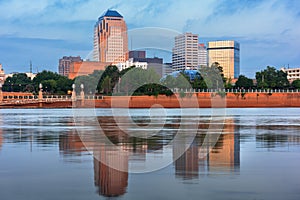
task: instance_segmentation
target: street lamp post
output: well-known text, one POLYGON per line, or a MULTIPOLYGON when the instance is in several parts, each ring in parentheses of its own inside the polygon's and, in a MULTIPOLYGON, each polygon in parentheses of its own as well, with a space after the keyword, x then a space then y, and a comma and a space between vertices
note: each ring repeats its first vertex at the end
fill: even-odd
POLYGON ((42 90, 43 87, 41 83, 39 85, 39 92, 38 99, 41 101, 43 98, 43 92, 42 94, 43 88, 42 90))
POLYGON ((76 101, 76 95, 75 88, 76 88, 75 84, 72 84, 72 95, 71 99, 72 97, 72 101, 76 101))
POLYGON ((84 86, 82 83, 80 86, 81 90, 80 94, 81 100, 81 105, 84 105, 85 96, 84 93, 84 86))

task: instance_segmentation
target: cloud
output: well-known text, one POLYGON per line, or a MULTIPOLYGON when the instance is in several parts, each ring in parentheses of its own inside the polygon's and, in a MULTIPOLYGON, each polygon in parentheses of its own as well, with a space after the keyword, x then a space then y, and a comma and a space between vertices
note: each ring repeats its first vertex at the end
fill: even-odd
MULTIPOLYGON (((62 53, 60 57, 72 52, 67 50, 70 44, 78 45, 75 52, 85 52, 88 46, 92 50, 93 34, 93 27, 98 17, 109 8, 117 9, 124 17, 129 29, 148 27, 157 27, 170 29, 179 32, 189 32, 198 33, 201 41, 220 39, 235 39, 241 43, 241 72, 249 76, 254 76, 254 71, 269 64, 279 67, 284 64, 299 65, 300 28, 297 24, 300 24, 300 4, 298 0, 288 0, 284 1, 278 0, 212 0, 208 1, 180 0, 175 1, 167 0, 162 1, 156 0, 130 0, 126 1, 120 0, 99 0, 42 0, 33 2, 29 0, 0 1, 0 22, 1 26, 0 33, 1 48, 3 53, 4 49, 2 42, 6 41, 6 48, 10 50, 4 54, 1 53, 0 62, 6 61, 8 66, 13 62, 3 57, 16 52, 23 54, 25 50, 13 41, 6 38, 20 38, 19 43, 25 43, 29 48, 46 48, 34 46, 40 42, 37 38, 53 41, 44 45, 50 46, 48 59, 41 61, 41 65, 57 65, 58 52, 62 53), (34 39, 33 44, 27 43, 26 38, 34 39), (10 47, 7 42, 14 43, 10 47), (53 45, 57 45, 56 51, 53 45)), ((168 37, 162 44, 170 44, 168 37)), ((164 48, 171 49, 170 45, 164 48)), ((20 63, 25 61, 20 58, 20 63)))

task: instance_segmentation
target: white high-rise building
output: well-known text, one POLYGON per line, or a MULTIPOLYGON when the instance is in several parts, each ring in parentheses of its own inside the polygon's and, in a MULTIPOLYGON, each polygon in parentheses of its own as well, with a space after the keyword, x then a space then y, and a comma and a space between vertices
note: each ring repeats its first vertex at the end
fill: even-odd
POLYGON ((172 66, 173 70, 177 71, 178 70, 197 69, 199 65, 198 63, 199 59, 198 50, 198 34, 186 33, 179 35, 175 37, 175 45, 173 49, 172 58, 172 66))
POLYGON ((199 44, 198 47, 198 56, 199 54, 198 60, 198 64, 200 67, 203 66, 207 66, 208 64, 208 58, 207 49, 205 45, 206 44, 199 44))

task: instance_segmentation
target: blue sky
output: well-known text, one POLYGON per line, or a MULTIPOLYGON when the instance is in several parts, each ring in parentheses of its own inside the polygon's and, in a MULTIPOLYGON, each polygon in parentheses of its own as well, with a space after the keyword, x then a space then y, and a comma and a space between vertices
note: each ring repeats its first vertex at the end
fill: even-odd
MULTIPOLYGON (((292 67, 300 67, 300 1, 296 0, 205 0, 198 1, 192 0, 142 0, 60 0, 41 0, 37 1, 27 0, 14 0, 8 1, 0 0, 0 61, 3 65, 6 72, 17 71, 21 72, 28 71, 30 60, 32 60, 34 71, 46 69, 57 72, 58 58, 67 55, 80 55, 85 59, 92 49, 93 43, 93 27, 98 17, 107 9, 116 9, 125 17, 129 32, 133 33, 129 38, 133 38, 132 49, 147 48, 153 49, 148 56, 162 55, 169 61, 171 53, 165 53, 172 50, 172 39, 174 35, 184 32, 191 32, 199 34, 200 41, 205 42, 209 40, 234 39, 241 43, 241 73, 253 78, 256 71, 260 70, 269 65, 279 68, 284 65, 292 67), (138 38, 137 34, 149 34, 148 44, 142 44, 147 37, 138 38), (157 37, 162 38, 159 42, 155 41, 157 37), (163 53, 154 49, 162 49, 163 53)), ((129 45, 131 49, 131 41, 129 45)))

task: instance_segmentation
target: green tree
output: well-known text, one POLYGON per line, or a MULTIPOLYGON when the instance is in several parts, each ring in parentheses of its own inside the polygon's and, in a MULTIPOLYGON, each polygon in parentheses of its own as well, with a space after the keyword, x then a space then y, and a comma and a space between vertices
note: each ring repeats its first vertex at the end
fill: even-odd
POLYGON ((226 82, 226 78, 224 78, 223 70, 221 66, 217 63, 213 63, 210 68, 205 66, 201 68, 200 69, 200 73, 203 78, 208 89, 223 89, 226 82))
POLYGON ((41 82, 43 86, 43 90, 46 92, 54 94, 66 94, 68 90, 71 90, 72 88, 73 80, 71 80, 66 77, 53 72, 44 70, 44 71, 41 72, 37 74, 37 75, 33 80, 33 85, 35 89, 36 92, 38 92, 39 85, 41 82))
POLYGON ((198 77, 196 77, 193 82, 192 85, 194 89, 207 89, 207 86, 202 76, 198 77))
POLYGON ((292 83, 292 87, 296 89, 300 89, 300 80, 294 80, 292 83))
MULTIPOLYGON (((159 83, 159 75, 152 69, 145 70, 140 68, 133 68, 130 70, 121 77, 120 90, 123 93, 128 94, 132 94, 135 92, 142 92, 142 93, 146 92, 145 90, 149 89, 149 85, 147 84, 152 84, 159 83)), ((150 88, 152 87, 156 88, 157 87, 153 84, 150 88)))
POLYGON ((117 67, 113 65, 109 65, 111 66, 107 66, 105 70, 102 74, 100 78, 100 80, 97 89, 99 93, 105 90, 106 92, 104 93, 108 94, 112 94, 113 92, 113 90, 118 82, 119 82, 120 74, 120 73, 117 67), (108 83, 103 84, 104 79, 106 82, 108 79, 108 77, 110 81, 109 86, 109 90, 111 91, 107 91, 108 88, 103 88, 103 86, 108 86, 108 83))
POLYGON ((57 90, 57 82, 55 80, 51 79, 49 80, 44 80, 40 83, 42 83, 44 92, 52 94, 56 92, 57 90))
POLYGON ((30 78, 24 73, 17 73, 19 74, 15 74, 11 77, 8 77, 5 81, 3 86, 3 90, 5 91, 22 92, 32 92, 32 82, 30 78))
POLYGON ((289 87, 289 82, 287 78, 287 74, 284 72, 280 70, 276 70, 276 68, 268 66, 267 67, 266 69, 261 71, 262 72, 256 72, 257 87, 259 88, 280 89, 289 87))
POLYGON ((253 87, 253 80, 249 78, 245 77, 247 76, 242 75, 241 74, 236 82, 235 86, 239 88, 241 88, 248 89, 253 87))
POLYGON ((101 88, 103 89, 103 93, 107 95, 110 94, 111 94, 112 90, 112 81, 111 81, 112 79, 108 76, 106 76, 103 80, 101 84, 101 88))

